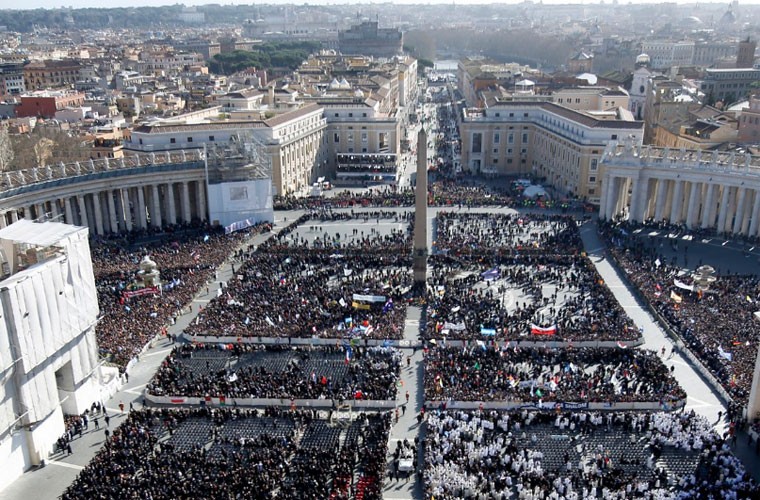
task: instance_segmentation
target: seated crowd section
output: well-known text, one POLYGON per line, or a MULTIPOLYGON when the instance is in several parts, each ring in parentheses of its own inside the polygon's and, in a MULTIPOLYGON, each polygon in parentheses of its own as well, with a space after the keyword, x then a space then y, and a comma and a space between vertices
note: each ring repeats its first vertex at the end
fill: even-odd
POLYGON ((679 267, 666 263, 656 247, 633 234, 637 227, 627 224, 600 223, 600 232, 606 240, 611 254, 628 278, 637 288, 646 301, 656 310, 682 339, 686 347, 705 365, 737 403, 744 405, 748 399, 758 347, 758 336, 753 326, 757 321, 753 314, 760 309, 760 279, 756 276, 718 275, 716 281, 703 293, 686 290, 675 285, 676 280, 687 285, 693 284, 693 277, 682 273, 679 267))
POLYGON ((667 405, 685 398, 686 394, 655 352, 646 350, 615 348, 595 348, 589 347, 568 349, 491 347, 483 345, 463 349, 459 347, 440 347, 429 351, 425 359, 425 400, 454 401, 588 402, 658 402, 667 405))
POLYGON ((384 400, 395 399, 400 368, 401 354, 397 349, 382 347, 363 347, 339 346, 292 348, 288 346, 266 346, 251 344, 186 344, 175 349, 162 364, 147 387, 148 394, 171 396, 245 398, 320 399, 346 400, 355 399, 384 400))
MULTIPOLYGON (((313 215, 307 214, 257 248, 241 256, 242 265, 236 271, 237 277, 228 284, 224 294, 208 304, 195 323, 186 330, 187 334, 208 337, 228 336, 241 337, 299 337, 397 339, 402 335, 406 306, 403 296, 412 284, 409 269, 411 262, 410 238, 406 231, 394 229, 389 235, 377 232, 349 234, 332 233, 304 225, 313 215)), ((391 218, 390 214, 377 213, 377 221, 381 215, 391 218)), ((360 221, 366 216, 357 214, 360 221)))
POLYGON ((542 412, 454 411, 432 411, 427 419, 425 447, 425 498, 448 500, 467 498, 510 499, 564 498, 573 500, 591 498, 617 499, 632 498, 658 499, 755 498, 759 491, 739 460, 732 454, 729 444, 714 433, 709 422, 694 413, 581 412, 565 413, 542 412))
POLYGON ((283 412, 274 408, 263 411, 227 408, 201 409, 153 409, 131 412, 126 421, 113 432, 113 436, 61 496, 63 500, 89 500, 123 498, 149 498, 153 500, 242 498, 251 499, 286 499, 301 498, 311 500, 381 498, 382 485, 390 424, 390 414, 362 414, 346 425, 335 425, 315 417, 313 412, 306 410, 283 412))
POLYGON ((436 254, 431 258, 432 270, 429 281, 426 338, 481 339, 486 335, 497 339, 582 342, 586 341, 637 340, 640 334, 584 253, 577 225, 571 217, 543 214, 442 213, 437 219, 436 254))

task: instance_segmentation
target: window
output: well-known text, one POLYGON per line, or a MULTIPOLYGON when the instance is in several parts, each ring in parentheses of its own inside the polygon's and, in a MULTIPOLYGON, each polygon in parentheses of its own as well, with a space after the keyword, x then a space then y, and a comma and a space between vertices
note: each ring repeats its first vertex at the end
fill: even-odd
POLYGON ((174 138, 170 138, 170 142, 171 144, 175 144, 176 143, 176 139, 174 138))
POLYGON ((617 138, 617 134, 612 134, 611 136, 611 140, 616 140, 617 138))
POLYGON ((494 158, 492 161, 493 164, 497 164, 498 163, 498 159, 494 158))
POLYGON ((522 136, 522 141, 523 143, 528 142, 528 135, 527 133, 523 133, 522 136))
POLYGON ((510 158, 511 159, 507 159, 507 163, 510 164, 514 163, 512 162, 514 161, 510 158))
POLYGON ((527 148, 521 148, 521 154, 526 154, 527 152, 527 148))
POLYGON ((588 194, 590 195, 594 195, 595 193, 595 188, 589 188, 588 190, 588 194))
POLYGON ((590 176, 588 182, 591 183, 596 183, 596 177, 594 176, 590 176))
POLYGON ((334 117, 337 117, 335 118, 339 117, 339 113, 334 113, 334 117))
POLYGON ((511 132, 509 135, 508 133, 508 142, 509 144, 513 144, 514 142, 514 136, 511 132))
POLYGON ((512 154, 513 153, 513 149, 512 148, 508 148, 507 151, 508 154, 512 154))
POLYGON ((592 171, 596 171, 598 167, 598 161, 597 159, 593 159, 591 160, 590 169, 592 171))
POLYGON ((499 151, 498 148, 494 148, 493 150, 493 154, 498 154, 499 151))
POLYGON ((215 138, 213 135, 210 135, 209 138, 209 142, 214 142, 215 138))
POLYGON ((530 115, 528 113, 524 113, 523 116, 523 117, 527 117, 530 115))
POLYGON ((496 112, 495 115, 495 117, 500 117, 500 113, 498 112, 496 112))
POLYGON ((365 147, 363 148, 362 149, 362 153, 367 153, 368 151, 369 150, 365 147))
POLYGON ((474 153, 481 153, 482 151, 482 133, 473 133, 472 136, 472 147, 471 151, 474 153))
POLYGON ((187 142, 189 143, 193 142, 193 137, 187 137, 187 142))
POLYGON ((509 113, 509 117, 511 118, 514 117, 514 113, 509 113))
POLYGON ((362 117, 367 117, 367 113, 365 111, 363 114, 362 112, 362 117))
POLYGON ((493 143, 495 144, 499 144, 500 142, 500 133, 494 133, 493 139, 493 143))
POLYGON ((348 115, 350 118, 353 117, 353 113, 351 112, 349 112, 348 115))
POLYGON ((575 102, 578 103, 580 103, 580 98, 576 98, 575 102))
POLYGON ((340 138, 339 133, 334 133, 334 143, 340 143, 339 136, 340 138))

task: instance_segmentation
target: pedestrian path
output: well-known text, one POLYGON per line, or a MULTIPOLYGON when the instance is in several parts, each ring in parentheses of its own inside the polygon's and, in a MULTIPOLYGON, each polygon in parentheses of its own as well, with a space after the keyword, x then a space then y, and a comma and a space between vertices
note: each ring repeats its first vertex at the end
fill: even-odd
POLYGON ((722 434, 726 428, 726 423, 722 421, 718 423, 718 412, 726 413, 726 409, 722 401, 709 384, 703 379, 685 356, 673 349, 675 345, 644 306, 638 302, 630 288, 630 284, 619 275, 616 267, 605 256, 605 246, 598 235, 596 221, 590 221, 581 226, 580 230, 583 243, 589 257, 604 281, 623 308, 643 334, 644 342, 642 348, 654 350, 662 355, 663 361, 667 366, 672 367, 674 375, 687 393, 686 410, 692 410, 704 416, 711 422, 716 422, 715 429, 722 434))
MULTIPOLYGON (((401 382, 397 394, 398 419, 393 416, 393 425, 391 430, 388 453, 389 474, 396 471, 392 453, 396 448, 396 442, 406 440, 413 444, 416 436, 419 442, 417 449, 417 463, 419 468, 424 462, 422 451, 422 425, 417 418, 423 406, 424 398, 423 373, 423 352, 421 348, 409 347, 401 347, 402 355, 401 382), (410 395, 407 403, 406 393, 410 395)), ((384 484, 383 499, 388 500, 415 499, 422 499, 422 485, 417 480, 417 476, 410 473, 399 475, 395 474, 387 475, 384 484)), ((419 327, 421 316, 421 307, 413 306, 408 308, 403 339, 410 345, 416 345, 419 341, 419 327)))

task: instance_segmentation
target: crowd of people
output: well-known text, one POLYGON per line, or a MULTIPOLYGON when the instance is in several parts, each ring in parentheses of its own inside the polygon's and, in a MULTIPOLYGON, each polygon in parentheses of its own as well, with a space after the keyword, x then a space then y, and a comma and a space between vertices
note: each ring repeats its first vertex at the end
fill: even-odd
POLYGON ((241 232, 225 235, 223 230, 204 226, 190 228, 186 231, 168 231, 159 238, 135 241, 116 239, 102 240, 90 246, 101 317, 96 329, 96 334, 101 356, 123 368, 185 307, 213 275, 214 271, 243 240, 252 234, 268 230, 270 225, 263 224, 241 232), (128 298, 124 296, 139 280, 139 265, 144 256, 149 256, 156 264, 161 277, 162 288, 161 293, 128 298))
POLYGON ((606 238, 611 254, 643 296, 681 337, 686 345, 705 365, 736 401, 745 404, 749 395, 758 346, 758 336, 750 326, 756 322, 754 316, 760 300, 760 280, 757 276, 719 275, 706 292, 691 291, 675 285, 676 280, 688 286, 693 284, 693 277, 681 274, 681 268, 666 262, 656 248, 634 235, 633 228, 627 224, 600 223, 600 232, 606 238))
POLYGON ((583 248, 578 228, 574 219, 568 216, 548 214, 531 214, 527 213, 497 214, 482 212, 439 212, 436 218, 436 250, 456 255, 478 255, 528 254, 532 253, 568 255, 579 254, 583 248))
POLYGON ((395 398, 402 354, 397 349, 380 347, 327 346, 323 347, 292 348, 288 346, 268 346, 248 344, 212 345, 187 344, 175 348, 162 364, 147 387, 149 394, 171 396, 243 398, 317 399, 350 400, 354 399, 387 400, 395 398))
POLYGON ((729 443, 714 433, 709 422, 694 413, 574 412, 569 414, 544 412, 496 412, 435 411, 428 413, 424 481, 426 498, 445 500, 468 498, 506 499, 510 498, 531 499, 563 498, 572 500, 590 498, 621 499, 630 498, 663 499, 709 498, 736 499, 756 498, 760 491, 740 462, 731 452, 729 443))
POLYGON ((432 275, 429 280, 427 320, 425 334, 427 338, 474 339, 487 339, 484 334, 497 339, 528 340, 587 341, 634 340, 640 337, 639 332, 587 257, 580 255, 543 255, 480 259, 475 262, 445 255, 432 256, 432 275))
POLYGON ((264 412, 229 408, 202 409, 153 409, 131 412, 124 423, 115 429, 103 448, 62 495, 63 500, 91 500, 121 498, 144 498, 153 500, 245 498, 250 499, 301 498, 311 500, 362 498, 373 500, 382 498, 382 476, 390 423, 390 414, 359 415, 346 431, 317 418, 312 410, 287 411, 269 409, 264 412), (339 440, 341 433, 345 433, 345 439, 339 440), (183 431, 186 437, 177 439, 183 431))
MULTIPOLYGON (((388 234, 373 230, 362 233, 358 228, 346 233, 330 233, 316 225, 313 230, 317 235, 313 240, 299 232, 296 227, 309 221, 311 216, 306 214, 255 249, 235 256, 242 263, 236 271, 237 278, 228 283, 223 294, 215 299, 200 313, 196 322, 185 330, 189 334, 215 337, 222 336, 245 337, 303 337, 397 339, 402 335, 406 309, 404 298, 411 284, 411 249, 408 231, 393 228, 388 234)), ((357 214, 362 221, 365 215, 357 214)))
POLYGON ((562 349, 538 348, 513 348, 506 345, 492 347, 484 343, 467 348, 442 346, 429 350, 425 358, 425 396, 427 400, 455 401, 592 402, 610 403, 627 402, 657 402, 672 406, 674 401, 681 401, 687 396, 656 352, 644 350, 616 348, 584 348, 562 349))

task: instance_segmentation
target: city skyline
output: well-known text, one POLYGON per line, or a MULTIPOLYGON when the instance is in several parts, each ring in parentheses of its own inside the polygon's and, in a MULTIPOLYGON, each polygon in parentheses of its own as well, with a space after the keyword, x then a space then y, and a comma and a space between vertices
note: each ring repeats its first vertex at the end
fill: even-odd
MULTIPOLYGON (((188 0, 181 2, 170 0, 137 0, 133 1, 121 0, 109 0, 105 2, 94 0, 80 0, 69 2, 64 6, 54 0, 32 0, 25 3, 25 7, 21 9, 15 8, 1 8, 0 10, 26 10, 71 8, 75 9, 86 8, 102 8, 153 7, 175 5, 180 4, 190 7, 195 7, 207 5, 246 5, 250 3, 244 0, 230 0, 216 3, 203 0, 188 0)), ((266 4, 273 5, 347 5, 371 5, 394 4, 407 5, 422 4, 426 5, 443 4, 452 4, 472 6, 491 4, 515 4, 526 3, 521 0, 456 0, 452 1, 442 0, 396 0, 390 2, 367 0, 353 0, 349 2, 342 0, 312 0, 308 2, 295 3, 288 0, 272 0, 266 4)), ((603 1, 592 1, 542 0, 531 3, 566 5, 579 4, 585 5, 606 4, 615 3, 611 0, 603 1)), ((696 2, 692 0, 673 0, 677 5, 715 5, 728 4, 731 2, 696 2)), ((618 1, 620 5, 663 3, 655 0, 637 0, 635 1, 618 1)), ((760 0, 744 1, 739 5, 760 5, 760 0)))

